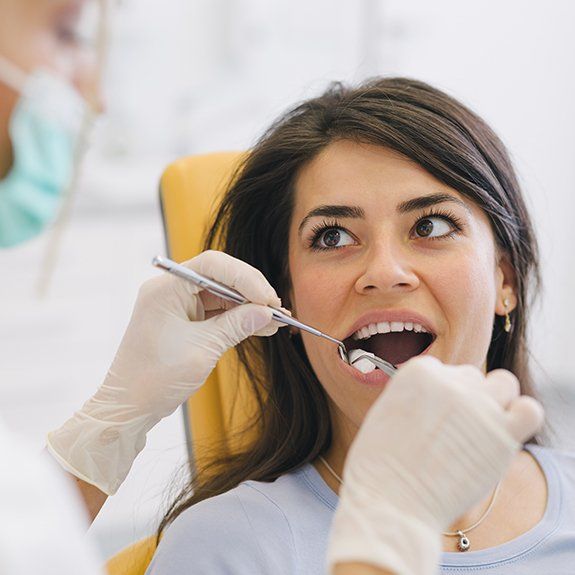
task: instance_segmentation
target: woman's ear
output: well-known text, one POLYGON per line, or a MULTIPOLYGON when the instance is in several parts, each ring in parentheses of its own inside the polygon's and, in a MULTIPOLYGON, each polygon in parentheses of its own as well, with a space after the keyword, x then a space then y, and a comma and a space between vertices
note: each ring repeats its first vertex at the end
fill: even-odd
POLYGON ((513 310, 517 305, 517 290, 516 292, 517 278, 516 273, 509 260, 508 255, 504 254, 499 257, 496 270, 496 287, 497 293, 495 311, 496 315, 504 316, 513 310), (507 307, 505 304, 507 301, 507 307))

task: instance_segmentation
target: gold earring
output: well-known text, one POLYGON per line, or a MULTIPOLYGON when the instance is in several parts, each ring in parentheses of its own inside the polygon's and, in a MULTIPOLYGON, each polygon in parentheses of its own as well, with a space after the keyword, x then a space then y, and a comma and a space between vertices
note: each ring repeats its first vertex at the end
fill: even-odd
POLYGON ((509 299, 505 298, 503 303, 505 307, 506 312, 505 319, 504 331, 508 334, 511 330, 512 324, 511 324, 509 312, 507 311, 509 304, 509 299))

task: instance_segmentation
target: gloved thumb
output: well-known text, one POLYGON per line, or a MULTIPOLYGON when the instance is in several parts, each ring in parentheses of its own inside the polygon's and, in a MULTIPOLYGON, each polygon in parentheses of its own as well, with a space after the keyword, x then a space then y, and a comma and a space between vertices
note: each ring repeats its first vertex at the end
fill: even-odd
POLYGON ((273 310, 268 307, 258 304, 249 303, 237 306, 206 321, 212 334, 214 344, 218 346, 218 351, 222 354, 228 349, 233 347, 248 337, 254 334, 269 324, 272 320, 273 310))

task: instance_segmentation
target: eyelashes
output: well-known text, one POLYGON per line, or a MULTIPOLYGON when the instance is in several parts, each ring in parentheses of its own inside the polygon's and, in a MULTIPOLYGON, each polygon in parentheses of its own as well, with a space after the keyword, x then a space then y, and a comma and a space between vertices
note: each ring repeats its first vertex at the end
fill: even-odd
POLYGON ((462 220, 451 211, 449 210, 431 209, 423 215, 419 217, 414 227, 414 230, 420 222, 427 219, 438 218, 448 223, 453 228, 449 233, 439 236, 426 238, 426 237, 419 238, 421 239, 437 240, 451 238, 462 232, 465 226, 462 220))
MULTIPOLYGON (((452 212, 448 210, 432 209, 419 216, 416 221, 410 232, 410 238, 415 232, 419 224, 423 221, 430 219, 439 219, 449 224, 451 228, 450 232, 437 236, 415 236, 415 239, 431 241, 452 239, 463 231, 465 227, 463 221, 452 212)), ((320 245, 320 240, 327 231, 337 230, 353 237, 351 233, 335 219, 325 220, 313 226, 311 230, 310 237, 308 241, 308 248, 317 251, 327 251, 339 249, 348 244, 337 246, 324 246, 320 245)))
POLYGON ((342 230, 349 234, 349 232, 335 220, 328 221, 324 220, 324 221, 320 223, 313 226, 311 232, 311 237, 308 243, 308 248, 316 250, 325 250, 338 249, 338 247, 332 247, 320 246, 318 245, 319 241, 324 233, 328 231, 335 230, 342 230))

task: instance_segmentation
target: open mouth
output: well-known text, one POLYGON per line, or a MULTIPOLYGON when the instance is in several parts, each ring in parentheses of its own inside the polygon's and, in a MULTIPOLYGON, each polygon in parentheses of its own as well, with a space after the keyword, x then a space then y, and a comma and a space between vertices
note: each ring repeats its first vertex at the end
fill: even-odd
POLYGON ((436 336, 420 327, 421 331, 416 331, 397 321, 391 328, 387 322, 378 325, 373 324, 356 332, 343 341, 348 352, 354 349, 360 349, 370 352, 394 365, 398 365, 424 352, 434 341, 436 336))

